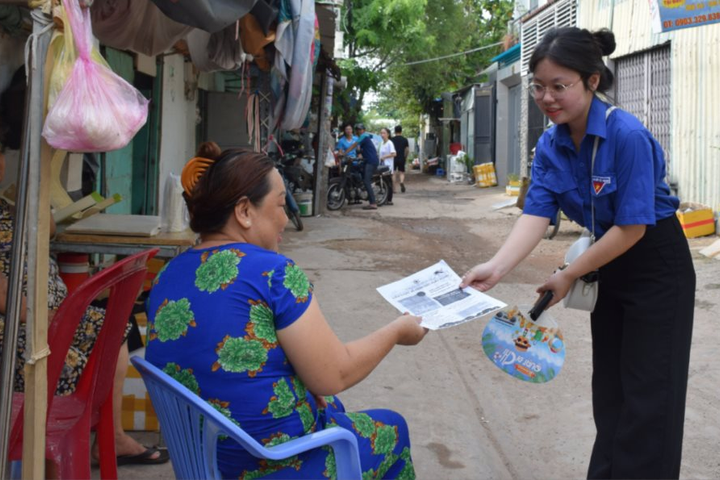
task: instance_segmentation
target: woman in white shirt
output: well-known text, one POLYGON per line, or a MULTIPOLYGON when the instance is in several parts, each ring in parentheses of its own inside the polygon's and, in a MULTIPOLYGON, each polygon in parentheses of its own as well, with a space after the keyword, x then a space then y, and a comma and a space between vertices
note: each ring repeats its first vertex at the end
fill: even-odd
MULTIPOLYGON (((388 128, 382 128, 380 132, 382 140, 382 143, 379 150, 379 159, 382 163, 384 165, 389 167, 391 173, 393 171, 394 163, 394 158, 396 155, 396 150, 394 145, 390 138, 390 132, 388 128)), ((388 188, 388 198, 385 205, 393 205, 392 198, 393 200, 393 186, 392 175, 390 176, 384 177, 388 188)))

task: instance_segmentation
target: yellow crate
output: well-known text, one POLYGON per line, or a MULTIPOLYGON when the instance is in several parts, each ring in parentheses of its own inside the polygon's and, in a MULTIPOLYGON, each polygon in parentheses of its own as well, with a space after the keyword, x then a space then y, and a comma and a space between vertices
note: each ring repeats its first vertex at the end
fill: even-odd
POLYGON ((682 203, 679 209, 676 213, 679 219, 686 237, 692 238, 709 235, 715 233, 715 223, 713 211, 709 208, 700 204, 688 203, 682 203))
MULTIPOLYGON (((124 430, 131 431, 159 431, 159 426, 158 420, 144 383, 138 371, 130 363, 123 387, 122 413, 121 417, 124 430)), ((144 350, 139 353, 144 357, 144 350)))

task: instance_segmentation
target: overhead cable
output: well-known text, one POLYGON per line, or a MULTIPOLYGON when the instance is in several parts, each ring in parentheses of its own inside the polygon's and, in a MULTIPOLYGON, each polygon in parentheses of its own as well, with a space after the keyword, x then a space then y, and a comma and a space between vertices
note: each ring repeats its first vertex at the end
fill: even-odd
POLYGON ((400 64, 400 66, 407 66, 425 63, 431 62, 453 57, 464 55, 497 46, 503 44, 503 42, 498 42, 493 44, 492 44, 461 52, 434 58, 416 61, 400 64))

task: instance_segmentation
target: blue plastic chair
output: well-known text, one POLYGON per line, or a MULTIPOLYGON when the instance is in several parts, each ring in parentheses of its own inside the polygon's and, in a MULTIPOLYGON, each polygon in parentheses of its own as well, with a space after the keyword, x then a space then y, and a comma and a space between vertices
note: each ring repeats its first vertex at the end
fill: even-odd
POLYGON ((222 479, 217 464, 217 443, 219 435, 224 435, 236 441, 253 456, 271 460, 283 460, 306 451, 328 445, 334 450, 338 480, 360 480, 362 476, 356 436, 344 428, 332 428, 313 433, 267 449, 205 401, 165 373, 142 358, 135 356, 130 360, 142 377, 159 420, 168 449, 176 478, 181 479, 222 479))

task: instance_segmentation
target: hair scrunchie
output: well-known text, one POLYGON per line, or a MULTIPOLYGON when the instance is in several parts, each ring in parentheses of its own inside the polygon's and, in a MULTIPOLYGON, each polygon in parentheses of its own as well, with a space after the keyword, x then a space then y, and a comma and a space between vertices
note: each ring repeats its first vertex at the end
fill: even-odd
POLYGON ((187 163, 184 167, 181 174, 181 183, 185 193, 190 197, 198 181, 210 166, 214 164, 215 161, 207 158, 199 157, 195 157, 190 160, 187 163))

